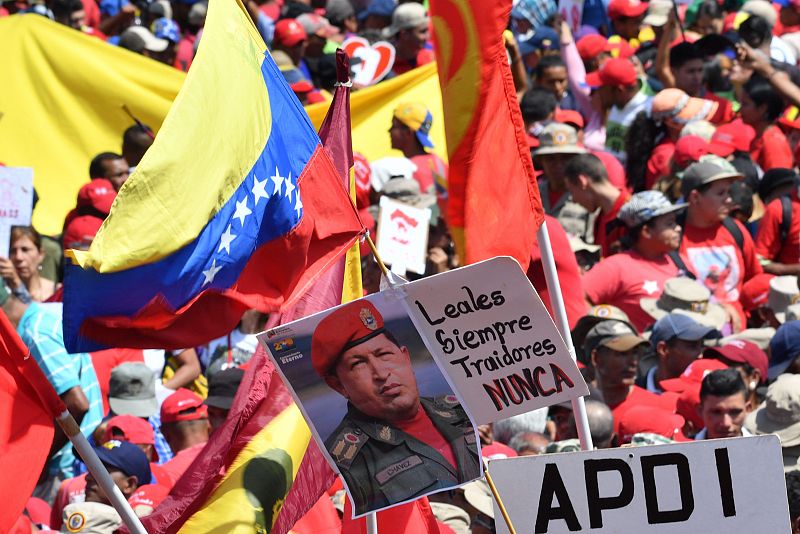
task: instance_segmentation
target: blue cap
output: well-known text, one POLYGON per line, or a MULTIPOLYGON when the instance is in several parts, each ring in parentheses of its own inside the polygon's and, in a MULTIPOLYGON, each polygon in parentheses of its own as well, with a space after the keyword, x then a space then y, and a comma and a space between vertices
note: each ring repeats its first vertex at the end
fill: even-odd
POLYGON ((770 380, 775 379, 779 375, 785 371, 800 354, 800 320, 788 321, 779 327, 770 343, 770 365, 768 369, 768 376, 770 380))
POLYGON ((397 6, 397 2, 394 0, 372 0, 366 9, 362 11, 358 14, 357 18, 362 21, 371 15, 374 15, 389 18, 391 17, 394 11, 397 6))
POLYGON ((150 483, 152 479, 150 467, 148 460, 144 452, 136 445, 128 442, 116 440, 110 440, 94 449, 101 462, 110 467, 116 468, 123 472, 126 476, 136 476, 138 481, 139 486, 150 483))
POLYGON ((555 51, 560 49, 560 40, 556 30, 546 26, 542 26, 535 29, 531 37, 523 41, 519 42, 520 53, 523 57, 535 51, 539 51, 543 52, 550 51, 555 51))
POLYGON ((154 35, 158 38, 169 40, 173 43, 177 43, 181 40, 180 29, 178 25, 174 20, 164 17, 154 20, 151 26, 151 29, 154 35))
POLYGON ((721 333, 715 328, 703 325, 697 322, 689 316, 678 313, 670 313, 659 319, 653 326, 650 341, 654 347, 661 341, 667 341, 676 338, 687 341, 695 341, 703 339, 717 339, 722 337, 721 333))

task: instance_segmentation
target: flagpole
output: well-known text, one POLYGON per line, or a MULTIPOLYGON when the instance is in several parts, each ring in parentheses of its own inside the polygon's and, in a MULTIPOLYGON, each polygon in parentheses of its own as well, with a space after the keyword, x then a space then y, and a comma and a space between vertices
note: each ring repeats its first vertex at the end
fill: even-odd
POLYGON ((65 410, 56 421, 68 437, 83 460, 92 476, 96 480, 114 508, 119 514, 123 522, 128 528, 132 534, 147 534, 140 520, 135 514, 130 505, 107 471, 94 450, 82 433, 78 424, 69 412, 65 410))
MULTIPOLYGON (((538 242, 542 257, 543 268, 550 295, 551 305, 553 309, 555 322, 566 344, 572 358, 576 360, 576 353, 571 336, 568 320, 555 263, 551 244, 547 230, 547 222, 543 221, 537 233, 538 242)), ((585 399, 581 396, 571 400, 573 413, 582 450, 592 450, 593 446, 585 406, 585 399)))

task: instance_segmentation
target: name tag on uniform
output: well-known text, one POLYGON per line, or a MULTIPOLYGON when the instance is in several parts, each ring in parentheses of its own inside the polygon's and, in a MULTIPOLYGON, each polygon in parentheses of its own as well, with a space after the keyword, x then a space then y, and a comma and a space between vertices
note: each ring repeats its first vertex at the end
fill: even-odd
POLYGON ((380 485, 384 485, 395 476, 423 463, 420 457, 416 455, 413 455, 398 462, 377 473, 375 476, 380 485))

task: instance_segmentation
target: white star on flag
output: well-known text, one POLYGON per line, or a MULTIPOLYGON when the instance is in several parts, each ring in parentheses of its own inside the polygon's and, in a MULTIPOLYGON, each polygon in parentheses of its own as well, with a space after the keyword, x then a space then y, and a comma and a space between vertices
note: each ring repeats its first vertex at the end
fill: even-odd
POLYGON ((276 165, 275 174, 269 178, 275 184, 274 194, 280 194, 281 190, 281 186, 286 180, 285 178, 281 177, 278 169, 276 165))
POLYGON ((642 288, 648 295, 652 295, 658 291, 658 282, 655 280, 647 280, 643 282, 642 288))
POLYGON ((261 198, 268 198, 269 196, 266 192, 265 187, 267 179, 260 181, 254 176, 254 185, 251 191, 254 196, 254 205, 257 206, 261 198))
POLYGON ((290 193, 296 189, 294 185, 291 180, 291 171, 286 182, 286 188, 285 197, 290 198, 290 193))
POLYGON ((201 271, 205 279, 202 285, 204 285, 212 283, 216 275, 222 268, 222 266, 216 266, 216 259, 212 259, 212 264, 208 270, 201 271))
POLYGON ((240 222, 241 226, 244 226, 244 219, 253 212, 247 207, 247 199, 246 197, 239 201, 236 202, 236 208, 234 213, 233 218, 238 218, 240 222))
POLYGON ((221 239, 219 247, 218 252, 222 251, 224 249, 230 256, 230 245, 237 236, 231 233, 231 224, 229 224, 225 232, 221 235, 221 239))
POLYGON ((301 201, 299 191, 296 196, 295 201, 294 209, 297 213, 298 217, 299 216, 302 209, 303 205, 301 201))

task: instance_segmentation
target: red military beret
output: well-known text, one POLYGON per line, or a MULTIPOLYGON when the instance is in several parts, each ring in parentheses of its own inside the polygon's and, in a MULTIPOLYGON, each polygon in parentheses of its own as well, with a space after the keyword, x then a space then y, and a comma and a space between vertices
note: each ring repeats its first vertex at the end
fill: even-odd
POLYGON ((323 377, 334 367, 339 357, 347 350, 369 340, 385 331, 383 317, 373 304, 366 300, 359 300, 345 305, 325 317, 317 326, 312 337, 312 364, 316 372, 323 377))

